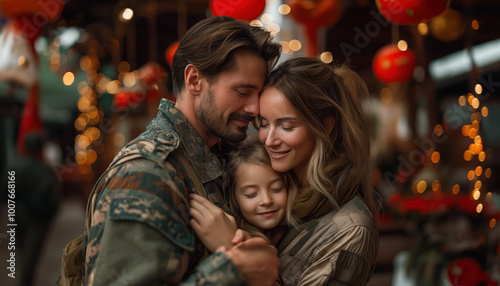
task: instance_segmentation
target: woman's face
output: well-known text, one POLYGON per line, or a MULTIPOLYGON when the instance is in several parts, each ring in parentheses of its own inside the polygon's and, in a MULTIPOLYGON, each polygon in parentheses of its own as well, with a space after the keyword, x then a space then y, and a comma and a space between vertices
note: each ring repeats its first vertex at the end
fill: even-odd
POLYGON ((265 146, 270 156, 273 169, 279 172, 283 172, 291 170, 298 176, 300 181, 304 184, 306 176, 307 168, 315 143, 315 138, 312 132, 298 116, 294 108, 276 88, 270 87, 265 90, 260 97, 260 113, 261 125, 259 128, 259 139, 265 146))

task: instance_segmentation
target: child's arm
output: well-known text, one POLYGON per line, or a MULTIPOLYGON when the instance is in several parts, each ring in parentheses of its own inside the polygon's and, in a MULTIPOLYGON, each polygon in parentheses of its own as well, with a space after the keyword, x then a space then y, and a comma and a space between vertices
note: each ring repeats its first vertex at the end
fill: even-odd
POLYGON ((193 194, 191 194, 190 207, 191 205, 190 213, 192 217, 190 221, 190 225, 208 250, 213 252, 221 246, 225 246, 227 249, 231 249, 233 245, 232 241, 237 229, 236 223, 234 217, 226 213, 220 208, 216 206, 208 200, 201 196, 193 194))

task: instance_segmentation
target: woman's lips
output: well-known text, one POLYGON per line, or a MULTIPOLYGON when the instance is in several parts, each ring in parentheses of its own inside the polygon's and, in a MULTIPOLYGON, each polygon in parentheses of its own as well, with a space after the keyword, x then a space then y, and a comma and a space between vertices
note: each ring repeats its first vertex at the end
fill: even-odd
POLYGON ((270 156, 275 159, 279 159, 282 158, 287 155, 290 151, 279 152, 270 150, 270 156))

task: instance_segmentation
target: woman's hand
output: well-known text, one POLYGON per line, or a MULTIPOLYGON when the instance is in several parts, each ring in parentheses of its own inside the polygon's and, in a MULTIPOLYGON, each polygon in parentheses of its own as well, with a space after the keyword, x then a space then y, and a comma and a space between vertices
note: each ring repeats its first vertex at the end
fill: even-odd
POLYGON ((209 251, 213 252, 218 248, 222 246, 226 247, 227 249, 231 249, 233 245, 232 241, 235 235, 237 228, 234 217, 228 214, 203 197, 195 194, 191 194, 190 207, 190 213, 192 217, 190 224, 202 242, 209 251))

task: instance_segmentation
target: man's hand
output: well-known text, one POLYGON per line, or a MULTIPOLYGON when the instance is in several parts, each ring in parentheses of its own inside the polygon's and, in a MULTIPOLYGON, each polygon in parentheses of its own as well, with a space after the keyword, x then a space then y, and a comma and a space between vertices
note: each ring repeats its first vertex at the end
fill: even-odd
POLYGON ((224 246, 229 250, 233 245, 232 240, 235 235, 237 228, 234 217, 228 214, 203 197, 195 194, 191 194, 190 207, 190 213, 193 218, 191 219, 190 224, 202 242, 209 251, 214 252, 219 246, 224 246))
MULTIPOLYGON (((279 285, 278 281, 279 267, 279 260, 277 256, 277 251, 275 247, 269 244, 262 238, 257 237, 250 238, 236 245, 231 249, 225 252, 236 266, 247 282, 251 286, 262 286, 279 285)), ((224 247, 217 250, 225 251, 224 247)))

